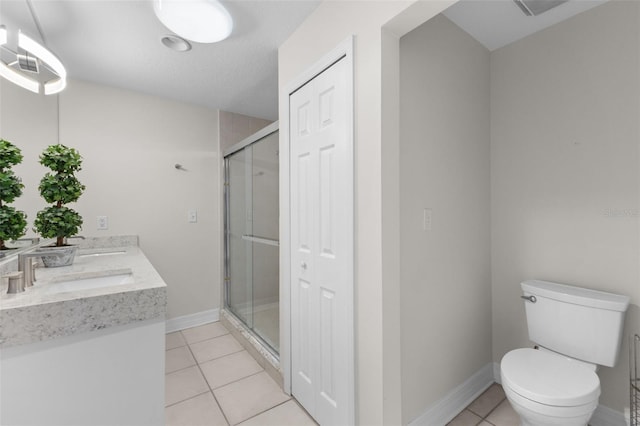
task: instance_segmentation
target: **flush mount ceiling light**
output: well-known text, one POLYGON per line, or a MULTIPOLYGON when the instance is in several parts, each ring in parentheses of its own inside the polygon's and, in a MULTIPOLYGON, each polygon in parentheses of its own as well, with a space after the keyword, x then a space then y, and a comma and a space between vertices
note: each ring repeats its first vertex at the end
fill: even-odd
POLYGON ((159 20, 170 30, 181 37, 194 42, 205 43, 211 43, 221 41, 229 36, 233 27, 233 22, 231 16, 224 6, 218 0, 154 0, 154 11, 159 20))

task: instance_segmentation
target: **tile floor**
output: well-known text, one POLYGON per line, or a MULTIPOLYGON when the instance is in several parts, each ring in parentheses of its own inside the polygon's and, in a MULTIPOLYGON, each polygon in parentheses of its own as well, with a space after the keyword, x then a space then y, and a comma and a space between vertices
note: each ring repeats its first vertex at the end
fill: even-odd
POLYGON ((316 424, 294 399, 283 393, 276 383, 235 339, 223 325, 217 322, 173 333, 166 335, 166 347, 165 415, 167 426, 224 426, 231 425, 254 426, 312 426, 316 424))
MULTIPOLYGON (((315 426, 315 422, 292 398, 282 392, 279 387, 220 322, 216 322, 166 335, 166 368, 165 413, 167 426, 224 426, 231 425, 254 426, 315 426)), ((519 426, 519 418, 509 404, 500 384, 493 384, 446 426, 519 426)))
POLYGON ((502 388, 499 384, 494 383, 455 418, 446 425, 449 426, 520 426, 519 417, 510 405, 506 397, 502 388))

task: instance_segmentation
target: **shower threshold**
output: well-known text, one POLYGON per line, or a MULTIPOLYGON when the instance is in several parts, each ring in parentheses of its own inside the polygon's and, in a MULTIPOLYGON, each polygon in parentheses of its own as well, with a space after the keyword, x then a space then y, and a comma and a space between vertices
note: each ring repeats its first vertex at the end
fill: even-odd
POLYGON ((276 382, 283 389, 283 376, 278 356, 268 343, 250 329, 239 319, 231 312, 226 308, 221 311, 220 320, 238 340, 247 351, 276 382))

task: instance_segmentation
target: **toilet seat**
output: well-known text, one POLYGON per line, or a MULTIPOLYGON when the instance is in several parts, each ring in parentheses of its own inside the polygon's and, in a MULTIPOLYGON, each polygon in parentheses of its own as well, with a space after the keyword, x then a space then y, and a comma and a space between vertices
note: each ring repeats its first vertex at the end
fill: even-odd
POLYGON ((570 360, 558 355, 528 348, 522 348, 511 351, 504 356, 501 363, 501 374, 503 385, 525 398, 534 402, 550 406, 561 407, 572 407, 584 405, 598 400, 600 393, 600 382, 596 373, 570 360))

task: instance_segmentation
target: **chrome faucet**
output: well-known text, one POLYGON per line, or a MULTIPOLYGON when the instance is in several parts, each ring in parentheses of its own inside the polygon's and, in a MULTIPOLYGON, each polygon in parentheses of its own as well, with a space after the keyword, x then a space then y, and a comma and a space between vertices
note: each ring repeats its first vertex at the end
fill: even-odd
POLYGON ((60 257, 65 254, 60 252, 41 250, 43 251, 33 251, 25 253, 18 253, 18 270, 24 272, 24 284, 25 288, 33 286, 33 282, 36 281, 34 268, 33 259, 37 257, 41 257, 44 255, 51 256, 60 257))

